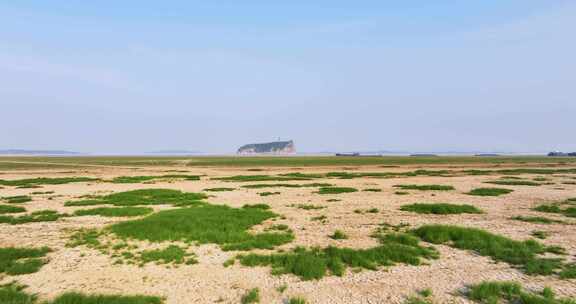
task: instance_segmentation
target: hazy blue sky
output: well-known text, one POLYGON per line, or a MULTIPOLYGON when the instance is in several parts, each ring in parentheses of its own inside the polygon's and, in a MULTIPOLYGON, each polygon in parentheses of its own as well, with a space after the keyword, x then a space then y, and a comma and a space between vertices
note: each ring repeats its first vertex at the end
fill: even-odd
POLYGON ((576 150, 576 1, 534 0, 435 0, 371 1, 305 0, 275 1, 265 0, 185 1, 105 0, 93 1, 0 1, 0 148, 63 149, 87 152, 116 152, 131 153, 163 149, 187 149, 211 152, 231 152, 244 143, 294 138, 299 151, 404 150, 496 150, 519 151, 576 150))

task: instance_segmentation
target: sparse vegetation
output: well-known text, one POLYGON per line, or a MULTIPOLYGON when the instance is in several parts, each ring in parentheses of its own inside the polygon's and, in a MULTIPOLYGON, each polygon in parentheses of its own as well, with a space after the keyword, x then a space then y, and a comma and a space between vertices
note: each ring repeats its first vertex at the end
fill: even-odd
POLYGON ((475 196, 498 196, 508 194, 514 191, 510 189, 498 188, 476 188, 467 193, 467 194, 475 196))
POLYGON ((366 188, 368 189, 364 189, 363 191, 368 192, 382 192, 382 189, 374 188, 366 188))
POLYGON ((547 232, 538 230, 539 231, 534 231, 530 234, 534 237, 540 239, 545 239, 550 235, 547 232))
POLYGON ((272 266, 272 273, 277 275, 291 273, 305 280, 314 280, 322 278, 328 273, 338 276, 343 276, 347 267, 354 267, 375 270, 380 266, 391 266, 397 263, 401 263, 413 265, 420 265, 422 259, 437 258, 437 252, 433 249, 420 246, 418 239, 407 234, 389 234, 379 238, 381 245, 368 249, 359 249, 328 247, 323 249, 319 248, 308 249, 299 247, 290 252, 267 255, 251 254, 239 256, 240 263, 245 266, 272 266))
POLYGON ((460 205, 444 203, 415 203, 417 204, 406 205, 402 206, 400 210, 413 212, 423 214, 461 214, 465 213, 472 214, 478 214, 483 212, 481 210, 471 205, 465 205, 467 204, 460 205))
POLYGON ((152 212, 153 210, 152 208, 142 207, 121 207, 115 208, 103 207, 98 208, 78 210, 73 213, 78 216, 94 215, 98 215, 108 217, 129 217, 146 215, 152 212))
POLYGON ((506 301, 508 303, 531 304, 571 304, 576 303, 576 299, 557 299, 551 289, 546 288, 539 294, 525 291, 519 283, 513 282, 490 282, 483 282, 476 285, 470 286, 467 295, 470 299, 476 302, 488 304, 497 303, 502 303, 502 301, 506 301))
POLYGON ((140 256, 140 260, 144 263, 155 262, 158 264, 184 264, 182 263, 191 264, 196 264, 197 262, 193 254, 189 254, 182 248, 175 245, 171 245, 163 249, 149 250, 143 251, 140 256))
POLYGON ((569 199, 564 201, 550 204, 542 204, 532 209, 540 212, 561 214, 567 217, 576 217, 576 209, 575 204, 573 199, 569 199))
POLYGON ((456 189, 452 186, 446 185, 423 185, 408 184, 404 185, 396 185, 393 187, 399 188, 405 190, 411 190, 430 191, 447 191, 454 190, 456 189))
POLYGON ((64 178, 34 178, 30 179, 10 180, 0 180, 0 185, 10 186, 17 187, 24 187, 44 185, 54 185, 71 183, 80 182, 84 182, 97 181, 97 178, 81 177, 66 177, 64 178))
POLYGON ((42 210, 40 211, 36 211, 26 215, 22 215, 17 217, 9 216, 0 216, 0 223, 7 223, 13 225, 23 224, 35 222, 49 222, 56 221, 62 217, 66 217, 70 216, 66 214, 61 214, 56 211, 52 210, 42 210))
POLYGON ((310 204, 293 204, 288 206, 292 207, 305 210, 315 210, 322 209, 326 208, 326 206, 322 206, 310 204))
POLYGON ((447 244, 450 246, 461 249, 472 250, 483 256, 489 256, 495 260, 504 262, 522 267, 527 274, 551 275, 563 265, 559 259, 541 258, 537 256, 549 251, 547 247, 533 240, 521 241, 514 240, 479 229, 445 225, 426 225, 414 230, 415 234, 425 241, 437 244, 447 244))

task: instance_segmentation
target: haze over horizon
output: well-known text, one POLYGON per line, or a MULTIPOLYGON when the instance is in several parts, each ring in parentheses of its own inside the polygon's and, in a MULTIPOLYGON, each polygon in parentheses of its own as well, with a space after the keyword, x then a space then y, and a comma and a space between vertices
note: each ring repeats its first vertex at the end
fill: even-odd
POLYGON ((96 153, 139 153, 160 150, 186 149, 214 153, 228 153, 247 143, 293 139, 301 152, 394 150, 417 151, 481 151, 538 152, 555 150, 576 151, 573 120, 576 115, 576 91, 574 87, 576 64, 576 40, 572 37, 576 22, 576 2, 556 0, 527 0, 459 2, 449 0, 384 3, 380 1, 292 1, 283 4, 252 0, 246 1, 122 1, 74 2, 57 0, 8 2, 0 4, 0 105, 1 149, 65 150, 96 153))

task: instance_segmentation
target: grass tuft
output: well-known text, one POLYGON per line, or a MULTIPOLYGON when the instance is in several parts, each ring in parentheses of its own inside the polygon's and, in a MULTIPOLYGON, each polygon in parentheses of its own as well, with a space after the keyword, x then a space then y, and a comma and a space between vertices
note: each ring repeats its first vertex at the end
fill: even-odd
POLYGON ((260 301, 259 289, 258 288, 254 288, 249 291, 243 296, 242 295, 241 302, 242 304, 246 304, 259 303, 260 301))
POLYGON ((498 188, 476 188, 467 193, 467 194, 475 196, 498 196, 508 194, 514 191, 510 189, 498 188))
POLYGON ((340 230, 336 230, 333 234, 329 236, 331 238, 335 240, 339 240, 348 239, 348 237, 345 233, 340 230))
POLYGON ((355 192, 359 191, 355 188, 347 187, 321 187, 317 193, 320 194, 324 195, 328 194, 332 194, 349 193, 355 192))
POLYGON ((467 204, 460 205, 444 203, 418 203, 414 204, 401 206, 401 211, 408 211, 417 213, 422 214, 461 214, 465 213, 472 214, 478 214, 483 213, 481 210, 471 205, 465 205, 467 204))
POLYGON ((452 186, 446 185, 421 185, 411 184, 408 184, 404 185, 396 185, 393 187, 399 188, 405 190, 411 190, 430 191, 447 191, 454 190, 456 189, 452 186))
POLYGON ((217 188, 208 188, 203 190, 203 191, 214 192, 222 192, 233 191, 236 189, 234 188, 219 187, 217 188))

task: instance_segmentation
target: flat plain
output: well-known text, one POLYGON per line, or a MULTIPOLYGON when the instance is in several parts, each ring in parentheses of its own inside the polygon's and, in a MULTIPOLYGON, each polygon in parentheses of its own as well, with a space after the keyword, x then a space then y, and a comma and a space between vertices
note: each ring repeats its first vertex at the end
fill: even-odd
POLYGON ((571 303, 576 295, 576 158, 538 157, 0 157, 0 299, 8 303, 315 303, 571 303))

